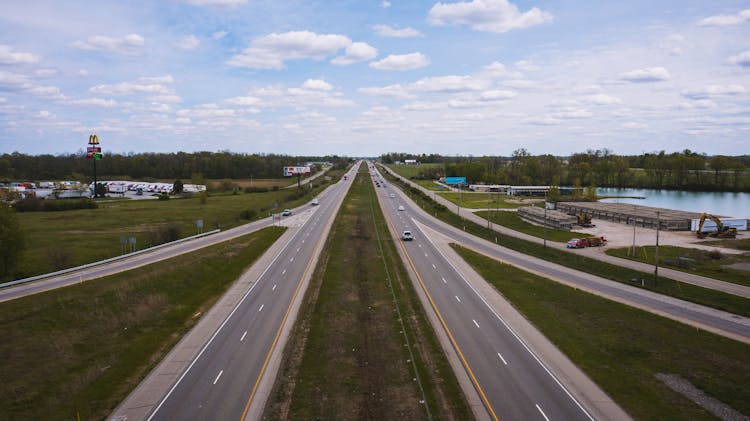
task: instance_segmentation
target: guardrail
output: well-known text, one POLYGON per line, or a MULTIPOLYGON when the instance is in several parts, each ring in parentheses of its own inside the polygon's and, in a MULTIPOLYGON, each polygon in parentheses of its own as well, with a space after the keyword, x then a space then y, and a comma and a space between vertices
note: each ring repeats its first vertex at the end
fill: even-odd
POLYGON ((58 271, 21 279, 0 284, 0 288, 11 286, 34 281, 85 269, 112 262, 124 259, 144 253, 156 250, 165 247, 213 234, 220 232, 220 228, 214 230, 162 244, 140 250, 130 253, 71 268, 65 269, 58 271))

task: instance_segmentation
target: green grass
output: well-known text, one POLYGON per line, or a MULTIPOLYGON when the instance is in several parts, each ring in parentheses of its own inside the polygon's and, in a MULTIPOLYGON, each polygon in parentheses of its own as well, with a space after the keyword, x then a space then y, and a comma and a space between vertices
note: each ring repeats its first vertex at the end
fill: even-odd
POLYGON ((427 419, 426 407, 435 417, 450 419, 470 419, 471 413, 458 384, 425 316, 387 228, 365 166, 362 166, 333 226, 302 306, 265 416, 272 419, 427 419), (423 397, 414 380, 415 374, 395 307, 400 309, 414 355, 417 370, 425 391, 426 405, 419 402, 423 397), (389 278, 393 282, 394 293, 389 286, 389 278))
POLYGON ((655 279, 652 273, 647 273, 611 264, 587 257, 581 254, 568 252, 541 245, 510 236, 505 236, 462 218, 452 212, 447 208, 437 203, 420 191, 407 185, 387 174, 392 183, 409 192, 411 198, 428 213, 451 225, 478 237, 495 242, 503 246, 541 259, 632 286, 645 289, 673 297, 744 316, 750 318, 750 299, 661 277, 655 279), (644 279, 643 285, 630 281, 633 279, 644 279))
POLYGON ((0 418, 11 420, 75 420, 80 413, 81 419, 103 419, 140 381, 148 372, 199 319, 198 315, 206 312, 239 275, 248 267, 284 232, 284 228, 270 227, 249 235, 144 267, 80 284, 22 298, 0 304, 0 370, 3 380, 0 384, 0 418))
POLYGON ((709 413, 665 386, 653 376, 658 373, 678 374, 706 393, 746 414, 750 414, 750 390, 746 387, 750 382, 750 347, 744 344, 566 286, 532 274, 456 246, 456 250, 468 262, 564 353, 634 418, 640 420, 687 419, 714 419, 709 413))
POLYGON ((437 184, 431 180, 412 180, 416 183, 425 188, 429 190, 435 191, 439 191, 442 190, 441 186, 437 184))
MULTIPOLYGON (((6 281, 41 274, 117 256, 122 253, 121 237, 135 237, 138 250, 154 245, 151 232, 160 225, 173 224, 177 226, 181 237, 197 234, 196 220, 204 220, 204 232, 220 226, 223 230, 249 222, 241 216, 244 211, 256 211, 256 218, 267 217, 270 212, 278 212, 287 207, 293 207, 307 202, 326 186, 322 178, 314 181, 315 187, 311 192, 308 187, 299 194, 295 188, 264 193, 214 194, 208 197, 205 204, 201 204, 199 198, 173 199, 165 201, 151 200, 137 200, 113 201, 106 199, 95 209, 54 212, 29 212, 17 214, 28 244, 11 279, 0 279, 6 281)), ((333 180, 338 180, 340 172, 333 171, 333 180)))
MULTIPOLYGON (((659 246, 659 265, 663 267, 743 285, 750 286, 750 271, 734 269, 726 266, 736 263, 750 263, 750 256, 729 254, 723 254, 718 251, 712 251, 672 246, 659 246)), ((610 255, 653 265, 655 261, 655 246, 638 247, 634 256, 629 255, 629 248, 608 249, 606 253, 610 255)))
POLYGON ((502 212, 493 212, 479 211, 474 213, 483 218, 487 219, 488 213, 492 223, 500 225, 516 231, 541 238, 546 237, 548 241, 565 242, 573 238, 580 238, 583 234, 569 231, 546 228, 546 235, 543 227, 526 222, 521 219, 516 212, 500 211, 502 212))
POLYGON ((490 193, 488 208, 488 193, 470 192, 447 192, 439 194, 443 197, 455 204, 459 204, 459 196, 460 198, 460 206, 465 208, 474 209, 514 209, 525 206, 531 206, 539 203, 540 197, 530 197, 508 196, 504 194, 494 193, 490 193))
POLYGON ((414 165, 396 165, 392 164, 387 166, 397 173, 402 176, 410 179, 413 178, 421 178, 420 176, 427 170, 434 169, 438 169, 442 170, 445 166, 441 163, 424 163, 426 164, 414 165))

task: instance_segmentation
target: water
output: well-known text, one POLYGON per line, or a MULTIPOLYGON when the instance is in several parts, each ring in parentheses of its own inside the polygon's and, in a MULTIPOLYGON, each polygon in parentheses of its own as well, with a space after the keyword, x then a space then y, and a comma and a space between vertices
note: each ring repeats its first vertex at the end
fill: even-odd
POLYGON ((597 188, 597 194, 601 196, 632 196, 645 197, 645 199, 631 199, 627 198, 611 199, 604 199, 600 202, 621 203, 627 203, 662 208, 681 210, 692 212, 707 212, 719 216, 750 219, 750 193, 712 192, 698 192, 648 189, 616 188, 597 188))

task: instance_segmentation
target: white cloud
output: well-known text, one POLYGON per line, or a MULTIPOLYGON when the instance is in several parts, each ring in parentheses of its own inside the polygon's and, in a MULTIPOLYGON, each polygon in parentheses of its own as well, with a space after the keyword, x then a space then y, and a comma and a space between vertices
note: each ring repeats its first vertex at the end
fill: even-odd
POLYGON ((431 102, 415 102, 413 103, 407 104, 402 107, 404 110, 415 111, 430 111, 434 110, 445 109, 446 105, 445 103, 431 102))
POLYGON ((39 56, 31 53, 25 52, 19 52, 13 51, 13 48, 7 45, 0 44, 0 64, 34 64, 39 62, 39 56))
POLYGON ((738 65, 745 67, 750 67, 750 49, 742 52, 735 56, 731 56, 728 60, 730 63, 738 65))
POLYGON ((388 1, 385 0, 381 2, 381 7, 383 8, 387 8, 391 7, 391 3, 388 1))
POLYGON ((745 9, 733 15, 718 15, 712 16, 702 19, 699 23, 700 26, 726 26, 737 25, 745 22, 750 21, 750 9, 745 9))
POLYGON ((260 98, 253 96, 243 96, 241 97, 237 97, 226 100, 226 102, 233 105, 244 106, 255 106, 260 104, 263 102, 260 98))
POLYGON ((535 71, 539 69, 539 67, 535 65, 531 62, 526 60, 521 60, 514 63, 514 64, 516 68, 526 71, 535 71))
POLYGON ((48 111, 46 110, 42 110, 36 115, 38 118, 49 119, 56 117, 48 111))
POLYGON ((384 96, 400 98, 407 98, 411 96, 403 86, 399 84, 396 84, 383 87, 371 87, 359 88, 357 91, 366 95, 379 96, 384 96))
POLYGON ((531 89, 535 88, 539 86, 539 82, 522 79, 514 79, 510 80, 502 81, 502 85, 513 88, 520 89, 531 89))
POLYGON ((554 113, 550 115, 553 119, 572 119, 587 118, 592 116, 593 114, 587 110, 582 108, 567 107, 558 112, 554 113))
POLYGON ((232 66, 265 69, 283 69, 285 61, 305 59, 321 60, 328 56, 336 54, 339 50, 352 45, 352 41, 345 36, 332 34, 318 34, 307 31, 293 31, 279 34, 275 33, 254 39, 249 46, 241 54, 233 56, 227 63, 232 66))
POLYGON ((598 105, 606 105, 619 104, 622 102, 619 98, 615 97, 605 94, 595 94, 593 95, 589 95, 583 98, 582 97, 582 101, 586 103, 598 105))
POLYGON ((175 82, 171 75, 155 77, 143 77, 138 79, 134 82, 123 82, 116 84, 104 84, 95 86, 89 89, 90 93, 102 95, 130 95, 138 93, 161 94, 171 94, 170 88, 164 85, 175 82))
POLYGON ((630 129, 644 129, 648 128, 648 125, 644 124, 645 123, 633 122, 628 122, 621 124, 622 129, 623 128, 630 129))
POLYGON ((247 0, 182 0, 186 3, 199 6, 209 5, 210 6, 237 7, 238 6, 247 4, 247 0))
POLYGON ((740 85, 732 84, 734 85, 709 85, 704 87, 704 88, 692 90, 686 90, 681 92, 682 96, 690 99, 699 100, 712 98, 721 96, 734 95, 745 93, 745 88, 740 85))
POLYGON ((519 78, 523 76, 523 74, 517 71, 512 71, 507 68, 503 63, 496 61, 484 67, 484 69, 487 74, 492 77, 506 77, 519 78))
POLYGON ((482 92, 480 96, 480 100, 485 101, 499 101, 511 99, 517 97, 517 93, 513 91, 503 90, 491 90, 482 92))
POLYGON ((663 67, 652 67, 648 68, 638 69, 622 73, 620 75, 620 80, 636 83, 665 81, 670 79, 670 73, 663 67))
POLYGON ((212 38, 216 40, 219 40, 225 38, 228 34, 228 32, 226 31, 217 31, 212 34, 212 38))
POLYGON ((697 109, 709 109, 718 107, 718 105, 713 101, 709 99, 701 99, 697 100, 692 100, 689 102, 680 102, 677 107, 679 109, 684 109, 688 110, 697 109))
POLYGON ((487 87, 488 82, 468 76, 448 75, 450 76, 430 77, 421 79, 409 85, 410 90, 421 92, 440 93, 451 93, 460 92, 479 91, 487 87))
POLYGON ((437 3, 430 9, 427 19, 430 24, 440 26, 457 24, 470 26, 475 30, 501 33, 516 29, 521 29, 551 21, 554 17, 549 13, 535 7, 521 14, 517 6, 505 0, 474 0, 470 2, 444 3, 437 3))
POLYGON ((179 49, 186 50, 191 50, 197 47, 200 42, 198 38, 194 35, 190 35, 183 38, 175 43, 175 47, 179 49))
POLYGON ((335 65, 347 65, 362 61, 370 60, 377 56, 377 49, 364 42, 354 42, 346 48, 346 54, 335 58, 330 62, 335 65))
POLYGON ((373 25, 373 29, 377 35, 388 37, 395 37, 399 38, 416 37, 423 36, 423 34, 417 30, 410 27, 399 29, 395 28, 385 25, 380 24, 378 25, 373 25))
POLYGON ((303 90, 304 89, 320 91, 329 91, 333 89, 333 86, 327 82, 323 80, 317 79, 307 79, 302 85, 303 90))
POLYGON ((77 105, 92 106, 109 108, 113 107, 117 105, 117 101, 110 99, 92 98, 83 99, 71 100, 65 102, 72 105, 77 105))
POLYGON ((34 71, 35 75, 40 77, 47 78, 55 76, 59 74, 59 70, 55 69, 48 68, 46 69, 41 69, 34 71))
POLYGON ((169 94, 165 95, 160 95, 149 97, 148 99, 156 102, 171 103, 180 103, 183 101, 181 97, 177 95, 169 94))
POLYGON ((409 53, 411 54, 395 55, 390 55, 381 60, 370 63, 370 67, 381 70, 389 70, 406 71, 424 67, 430 64, 430 60, 426 56, 421 53, 409 53))
POLYGON ((145 43, 144 37, 136 34, 129 34, 122 38, 116 38, 100 35, 91 36, 85 41, 76 41, 71 45, 75 48, 92 51, 98 51, 130 55, 140 54, 145 43))
POLYGON ((525 123, 535 125, 540 125, 544 126, 553 125, 558 125, 562 123, 561 119, 549 117, 529 117, 524 120, 525 123))

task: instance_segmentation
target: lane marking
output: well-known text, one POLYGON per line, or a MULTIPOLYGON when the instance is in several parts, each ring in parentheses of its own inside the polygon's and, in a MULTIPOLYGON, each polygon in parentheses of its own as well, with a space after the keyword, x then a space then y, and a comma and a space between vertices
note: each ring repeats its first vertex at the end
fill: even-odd
POLYGON ((290 260, 290 262, 293 262, 294 261, 294 257, 291 257, 290 260))
POLYGON ((218 374, 213 382, 213 385, 216 385, 219 379, 223 373, 223 370, 221 370, 218 374))
POLYGON ((433 269, 437 269, 436 268, 435 264, 432 264, 433 269))
POLYGON ((473 322, 478 329, 479 327, 479 326, 478 322, 474 319, 472 319, 473 322))
MULTIPOLYGON (((491 404, 473 372, 456 340, 426 286, 423 279, 418 271, 403 242, 399 242, 401 248, 408 261, 410 266, 415 274, 419 283, 429 302, 450 340, 452 345, 480 396, 489 412, 492 419, 498 421, 499 420, 491 404)), ((391 228, 392 232, 398 232, 393 222, 388 214, 383 214, 391 228)), ((245 413, 242 414, 244 419, 245 413)))
POLYGON ((459 303, 461 302, 460 298, 456 295, 457 296, 454 296, 459 303))
POLYGON ((286 269, 282 270, 282 274, 283 276, 286 272, 286 269))
POLYGON ((272 288, 272 291, 276 291, 275 290, 277 286, 277 284, 274 284, 272 288))
POLYGON ((441 277, 441 281, 442 280, 444 284, 447 284, 447 282, 445 278, 443 277, 441 277))
POLYGON ((263 307, 264 309, 264 304, 262 304, 259 309, 258 312, 262 311, 263 307))
POLYGON ((549 421, 549 419, 538 404, 535 404, 535 405, 537 409, 542 415, 546 421, 549 421))
POLYGON ((426 253, 423 255, 426 257, 428 257, 428 254, 426 253))
POLYGON ((240 341, 242 342, 246 336, 247 335, 247 331, 245 331, 241 337, 240 341))
POLYGON ((296 252, 299 252, 300 251, 300 247, 299 246, 296 250, 296 252))
POLYGON ((508 364, 507 362, 499 352, 497 354, 498 356, 506 366, 508 364))

